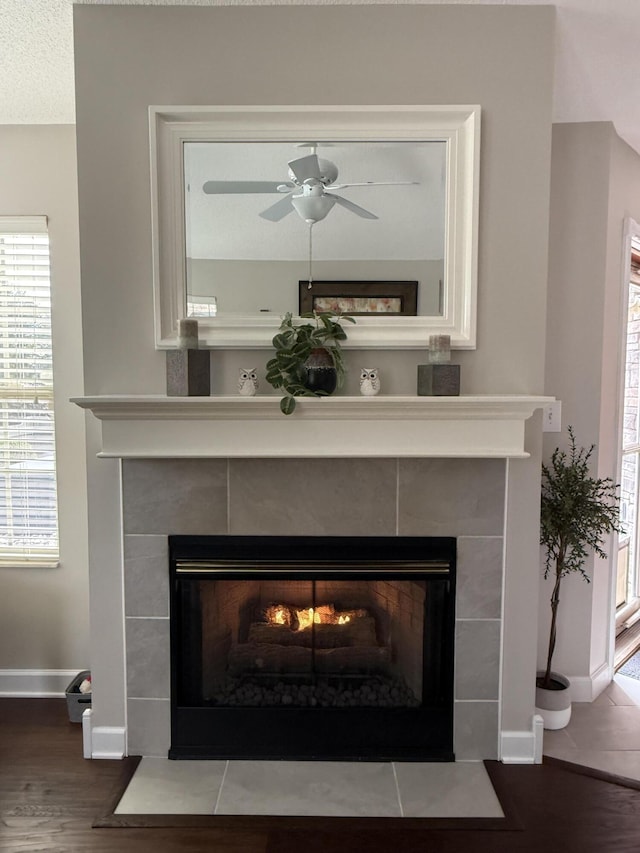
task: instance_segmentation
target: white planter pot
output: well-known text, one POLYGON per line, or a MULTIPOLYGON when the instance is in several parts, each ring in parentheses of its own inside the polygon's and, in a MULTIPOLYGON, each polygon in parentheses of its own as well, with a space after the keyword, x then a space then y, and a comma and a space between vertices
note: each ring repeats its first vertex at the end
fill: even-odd
MULTIPOLYGON (((569 723, 571 715, 571 693, 569 680, 560 674, 551 671, 551 677, 556 685, 560 685, 559 689, 550 690, 536 686, 536 704, 535 713, 540 715, 543 719, 544 728, 550 730, 562 729, 569 723)), ((544 676, 544 672, 538 672, 537 677, 544 676)))

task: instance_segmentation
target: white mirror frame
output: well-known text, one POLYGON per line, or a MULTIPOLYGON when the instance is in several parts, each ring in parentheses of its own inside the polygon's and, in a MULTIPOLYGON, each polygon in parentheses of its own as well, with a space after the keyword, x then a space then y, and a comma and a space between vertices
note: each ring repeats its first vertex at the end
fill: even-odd
MULTIPOLYGON (((153 106, 149 107, 151 162, 154 298, 156 349, 168 349, 176 346, 178 320, 185 316, 186 280, 183 144, 192 141, 252 141, 355 140, 392 141, 438 140, 447 141, 447 202, 443 314, 438 316, 392 317, 387 316, 357 317, 357 324, 349 329, 348 348, 423 349, 430 334, 449 334, 453 348, 475 349, 476 343, 477 248, 480 128, 480 106, 231 106, 189 107, 153 106)), ((249 315, 199 319, 201 344, 221 348, 268 348, 281 320, 276 315, 249 315)))

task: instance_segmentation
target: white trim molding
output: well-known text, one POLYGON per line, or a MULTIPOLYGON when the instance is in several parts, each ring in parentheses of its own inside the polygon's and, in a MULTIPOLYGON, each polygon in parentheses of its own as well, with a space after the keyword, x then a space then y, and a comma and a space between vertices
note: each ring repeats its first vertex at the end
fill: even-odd
MULTIPOLYGON (((228 105, 220 106, 149 106, 155 324, 157 349, 175 348, 178 322, 186 313, 185 177, 183 167, 183 145, 189 142, 210 142, 329 141, 444 141, 447 145, 446 172, 447 202, 446 207, 445 276, 442 315, 403 317, 359 317, 358 324, 350 333, 347 348, 423 348, 429 334, 448 334, 455 348, 476 349, 476 326, 480 141, 481 109, 478 105, 228 105)), ((281 319, 257 314, 221 316, 199 319, 200 337, 208 345, 225 348, 268 347, 281 319)))
POLYGON ((48 230, 48 219, 46 215, 34 215, 32 216, 0 216, 0 233, 11 234, 33 234, 37 233, 42 234, 46 234, 48 230))
POLYGON ((528 731, 501 731, 500 736, 500 760, 506 764, 526 764, 541 763, 542 757, 542 738, 543 734, 542 719, 535 714, 532 718, 532 729, 528 731))
POLYGON ((82 715, 83 754, 84 759, 92 759, 92 708, 86 708, 82 715))
POLYGON ((75 670, 16 669, 0 669, 0 697, 8 698, 12 697, 39 698, 64 698, 66 689, 70 683, 83 668, 75 670))
POLYGON ((112 727, 104 726, 92 727, 90 715, 86 723, 83 714, 83 743, 85 747, 90 746, 91 753, 90 758, 95 759, 120 760, 126 755, 126 727, 112 727))
POLYGON ((220 457, 229 458, 317 457, 320 447, 325 457, 376 457, 525 458, 529 455, 525 448, 525 421, 554 398, 539 396, 469 396, 447 397, 399 396, 299 398, 295 412, 288 416, 282 414, 276 396, 250 397, 229 396, 205 397, 114 396, 72 398, 72 402, 91 411, 102 423, 101 457, 140 458, 220 457))
POLYGON ((593 702, 606 688, 613 679, 613 670, 606 661, 600 665, 597 670, 588 676, 567 676, 570 682, 571 698, 571 702, 593 702))

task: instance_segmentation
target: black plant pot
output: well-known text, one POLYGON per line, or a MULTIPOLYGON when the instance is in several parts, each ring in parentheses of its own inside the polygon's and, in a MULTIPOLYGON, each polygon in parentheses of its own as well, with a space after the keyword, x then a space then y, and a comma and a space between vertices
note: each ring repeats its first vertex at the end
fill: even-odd
POLYGON ((323 392, 326 394, 331 394, 335 391, 337 384, 337 372, 330 352, 324 348, 316 348, 311 350, 310 356, 305 363, 305 368, 306 376, 304 380, 304 384, 307 389, 316 392, 323 392))

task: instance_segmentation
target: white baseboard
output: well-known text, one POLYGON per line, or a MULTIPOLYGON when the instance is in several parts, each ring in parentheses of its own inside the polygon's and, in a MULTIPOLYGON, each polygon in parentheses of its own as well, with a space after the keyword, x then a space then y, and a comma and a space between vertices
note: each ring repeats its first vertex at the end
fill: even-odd
POLYGON ((535 750, 534 751, 534 764, 543 764, 543 750, 544 728, 544 721, 541 715, 534 714, 533 719, 533 729, 535 750))
POLYGON ((577 702, 592 702, 599 696, 612 680, 613 673, 607 663, 605 662, 593 673, 589 676, 568 676, 571 687, 571 700, 577 702))
POLYGON ((83 757, 86 759, 92 759, 92 708, 88 708, 83 711, 82 718, 83 752, 83 757))
POLYGON ((64 698, 66 688, 82 669, 69 670, 19 669, 0 669, 0 697, 33 698, 64 698))
POLYGON ((89 708, 83 712, 82 719, 83 749, 83 757, 87 759, 97 759, 120 760, 125 756, 126 729, 122 727, 92 726, 93 709, 89 708))
POLYGON ((85 749, 85 756, 90 747, 90 758, 95 759, 121 760, 126 755, 126 729, 123 727, 91 726, 91 716, 88 717, 85 730, 85 721, 83 715, 83 742, 85 749))
POLYGON ((542 720, 535 714, 532 719, 532 731, 502 731, 500 735, 500 760, 506 764, 527 764, 540 763, 542 754, 542 720))

